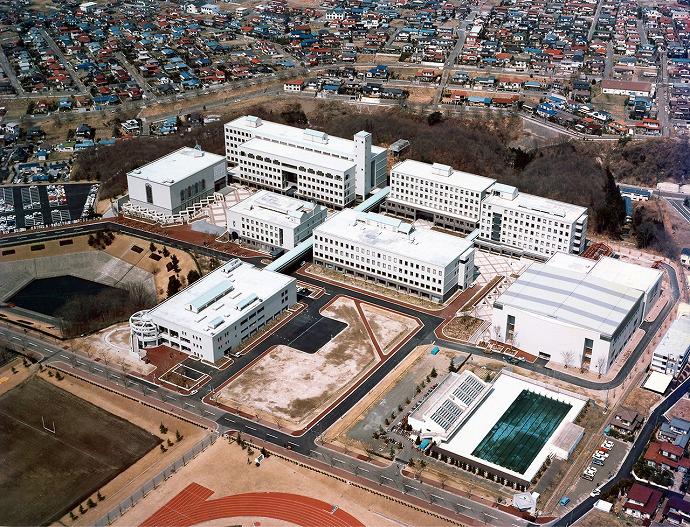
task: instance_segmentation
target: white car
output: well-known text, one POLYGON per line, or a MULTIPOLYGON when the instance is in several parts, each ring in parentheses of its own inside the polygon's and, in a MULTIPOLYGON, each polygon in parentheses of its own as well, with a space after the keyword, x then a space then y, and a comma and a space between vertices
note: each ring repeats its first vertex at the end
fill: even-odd
POLYGON ((601 489, 598 487, 594 488, 590 494, 590 497, 598 497, 601 493, 601 489))

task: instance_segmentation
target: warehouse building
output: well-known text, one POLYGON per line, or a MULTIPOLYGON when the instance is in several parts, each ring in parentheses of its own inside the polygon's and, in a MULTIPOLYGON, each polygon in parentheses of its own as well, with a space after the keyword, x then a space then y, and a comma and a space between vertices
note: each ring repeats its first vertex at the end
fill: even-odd
POLYGON ((415 435, 430 442, 430 454, 459 467, 503 484, 522 490, 528 486, 549 457, 568 459, 583 436, 584 430, 574 423, 587 401, 586 397, 562 390, 555 391, 545 384, 504 370, 491 382, 485 382, 467 370, 459 374, 450 374, 440 382, 418 409, 407 419, 415 435))
POLYGON ((654 351, 650 368, 651 370, 675 377, 678 377, 686 366, 690 355, 690 312, 679 313, 678 316, 673 322, 654 351))
POLYGON ((227 228, 229 232, 263 250, 274 252, 281 249, 291 249, 311 236, 314 228, 326 220, 327 209, 323 206, 267 191, 261 190, 227 210, 227 228))
POLYGON ((137 312, 130 319, 132 349, 143 357, 147 348, 164 345, 210 362, 215 362, 228 355, 246 339, 254 335, 264 326, 296 303, 296 279, 259 268, 235 258, 150 310, 137 312))
POLYGON ((337 208, 342 208, 357 200, 364 200, 373 189, 385 184, 387 179, 387 149, 372 145, 372 135, 364 131, 356 133, 353 141, 332 136, 320 131, 298 128, 268 121, 252 116, 243 116, 225 124, 226 157, 229 163, 238 166, 237 177, 247 184, 284 193, 290 193, 337 208))
POLYGON ((225 157, 203 151, 199 148, 183 147, 128 173, 127 180, 130 206, 135 209, 147 210, 162 216, 173 216, 199 203, 213 195, 216 181, 225 180, 227 172, 225 157))
MULTIPOLYGON (((638 328, 649 308, 646 301, 657 299, 658 293, 648 296, 648 291, 660 291, 661 273, 657 271, 655 284, 650 286, 648 279, 626 281, 627 264, 611 259, 599 267, 600 263, 574 255, 558 254, 546 263, 534 263, 498 297, 493 306, 492 325, 495 339, 505 342, 534 355, 568 366, 585 368, 593 372, 605 374, 638 328)), ((647 269, 639 267, 640 275, 646 275, 647 269)))
POLYGON ((428 298, 436 302, 443 302, 457 290, 469 287, 474 279, 474 234, 464 238, 425 229, 417 229, 412 225, 401 220, 379 214, 359 212, 351 209, 345 209, 314 230, 313 258, 315 263, 408 293, 428 298))
POLYGON ((545 259, 558 252, 581 254, 584 249, 587 229, 587 208, 519 192, 517 187, 496 183, 490 188, 490 194, 482 202, 481 220, 479 239, 482 245, 496 251, 512 253, 545 259))
POLYGON ((392 167, 390 183, 391 190, 383 210, 390 213, 408 218, 429 220, 438 226, 462 232, 470 233, 479 227, 482 200, 487 196, 489 189, 496 180, 456 170, 449 166, 436 163, 430 164, 408 159, 392 167))

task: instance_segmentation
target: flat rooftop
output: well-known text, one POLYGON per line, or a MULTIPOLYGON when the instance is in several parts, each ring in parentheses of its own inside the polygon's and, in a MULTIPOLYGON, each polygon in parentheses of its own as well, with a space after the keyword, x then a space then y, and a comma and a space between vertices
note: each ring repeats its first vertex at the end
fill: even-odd
POLYGON ((249 217, 256 218, 275 225, 281 225, 290 228, 300 224, 302 217, 306 214, 311 214, 316 208, 322 208, 320 205, 264 190, 260 190, 254 194, 230 208, 229 211, 236 212, 249 217))
POLYGON ((442 266, 447 265, 473 246, 474 240, 431 230, 417 229, 411 224, 395 218, 374 213, 357 212, 351 209, 344 209, 314 230, 315 234, 328 234, 357 244, 380 249, 410 259, 442 266))
POLYGON ((427 180, 456 186, 478 192, 482 192, 486 190, 495 183, 494 179, 489 178, 457 170, 447 167, 448 171, 441 170, 442 165, 426 163, 409 159, 401 162, 394 166, 392 171, 402 174, 422 178, 427 180))
POLYGON ((552 442, 566 424, 574 420, 586 403, 586 399, 561 390, 557 392, 527 378, 504 370, 493 382, 490 393, 461 426, 450 441, 441 443, 439 447, 511 475, 530 481, 552 451, 552 442))
POLYGON ((195 282, 149 311, 149 315, 155 320, 163 319, 169 322, 171 328, 185 327, 200 333, 214 335, 223 331, 244 317, 250 307, 273 295, 296 280, 288 276, 257 268, 251 264, 234 259, 195 282))
POLYGON ((297 160, 306 164, 340 172, 344 172, 356 166, 353 161, 306 150, 297 147, 276 143, 265 139, 254 138, 240 145, 238 149, 244 149, 270 158, 277 157, 281 157, 285 159, 297 160))
POLYGON ((547 264, 534 263, 506 290, 497 298, 496 303, 543 316, 550 319, 592 330, 607 336, 612 336, 642 296, 642 291, 591 275, 555 265, 547 264))
POLYGON ((634 264, 609 257, 603 257, 598 260, 589 274, 604 279, 610 280, 643 291, 647 291, 655 285, 662 277, 662 272, 659 270, 634 264))
POLYGON ((513 200, 496 195, 487 196, 484 201, 484 205, 495 205, 527 213, 544 216, 568 223, 574 222, 584 214, 586 214, 587 208, 538 196, 523 193, 519 193, 513 200))
POLYGON ((684 356, 690 346, 690 313, 678 314, 680 315, 673 321, 655 350, 654 353, 669 357, 679 358, 684 356))
MULTIPOLYGON (((254 134, 268 136, 309 149, 316 147, 320 150, 336 155, 346 156, 351 159, 354 154, 354 141, 318 132, 264 120, 251 116, 242 116, 226 124, 254 134), (310 132, 315 132, 314 137, 325 137, 325 142, 319 142, 309 139, 310 132), (254 123, 260 123, 257 127, 254 123)), ((372 145, 372 154, 376 155, 387 149, 372 145)))
POLYGON ((225 157, 200 150, 196 148, 183 147, 129 172, 127 175, 165 185, 172 185, 200 171, 215 165, 220 162, 225 162, 225 157))

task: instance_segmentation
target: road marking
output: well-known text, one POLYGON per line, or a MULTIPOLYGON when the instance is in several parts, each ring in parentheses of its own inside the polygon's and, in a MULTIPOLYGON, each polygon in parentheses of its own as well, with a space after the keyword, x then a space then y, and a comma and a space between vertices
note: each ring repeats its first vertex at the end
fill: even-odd
POLYGON ((94 366, 94 370, 98 372, 103 373, 103 370, 98 368, 95 368, 94 366))
POLYGON ((277 438, 279 437, 272 434, 268 433, 267 434, 266 433, 267 437, 271 437, 275 439, 279 439, 277 438))
POLYGON ((360 470, 360 471, 368 473, 370 471, 367 469, 359 467, 358 470, 360 470))
POLYGON ((60 356, 61 358, 70 359, 70 357, 64 354, 60 354, 60 356))
POLYGON ((227 417, 224 417, 224 419, 231 423, 235 424, 235 421, 227 417))
POLYGON ((245 427, 249 430, 255 431, 256 433, 257 429, 249 426, 248 426, 245 427))
POLYGON ((10 337, 15 340, 20 340, 20 338, 15 336, 10 337))
POLYGON ((288 444, 293 445, 298 448, 299 448, 299 445, 293 442, 288 442, 288 444))
POLYGON ((32 342, 28 342, 28 345, 36 347, 37 345, 36 343, 32 342))
POLYGON ((444 500, 444 498, 443 497, 432 494, 429 495, 436 499, 440 500, 444 500))

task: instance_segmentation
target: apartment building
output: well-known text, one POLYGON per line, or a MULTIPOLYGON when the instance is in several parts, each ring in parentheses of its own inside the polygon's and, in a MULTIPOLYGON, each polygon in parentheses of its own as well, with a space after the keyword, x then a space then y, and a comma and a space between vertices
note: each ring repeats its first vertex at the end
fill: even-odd
POLYGON ((585 246, 587 226, 587 208, 523 193, 513 186, 496 183, 491 188, 489 194, 482 202, 479 243, 489 248, 503 252, 514 253, 545 259, 558 252, 581 254, 585 246))
POLYGON ((338 213, 314 230, 313 258, 315 263, 408 293, 428 298, 436 302, 443 302, 457 290, 467 288, 474 279, 474 234, 465 238, 424 229, 416 229, 413 225, 392 217, 347 209, 338 213))
POLYGON ((148 348, 164 345, 214 363, 230 354, 246 339, 254 335, 264 326, 296 303, 296 280, 288 276, 255 267, 238 259, 233 259, 150 310, 137 312, 130 319, 131 341, 133 350, 143 356, 148 348))
POLYGON ((264 190, 261 190, 227 210, 227 228, 229 232, 263 250, 274 251, 281 249, 289 250, 311 236, 314 228, 326 220, 327 209, 320 205, 304 201, 264 190))
POLYGON ((413 220, 422 219, 432 221, 435 225, 462 232, 469 233, 478 228, 481 212, 481 203, 496 180, 456 170, 449 166, 437 163, 430 164, 412 160, 405 160, 395 165, 391 171, 390 184, 391 190, 388 198, 383 207, 384 211, 413 220))
POLYGON ((372 145, 372 137, 370 133, 363 131, 357 133, 352 140, 332 136, 320 131, 298 128, 268 121, 252 116, 243 116, 225 124, 226 157, 229 163, 238 167, 237 178, 250 185, 313 200, 334 208, 342 208, 367 197, 373 189, 385 184, 387 180, 387 160, 386 149, 372 145))

